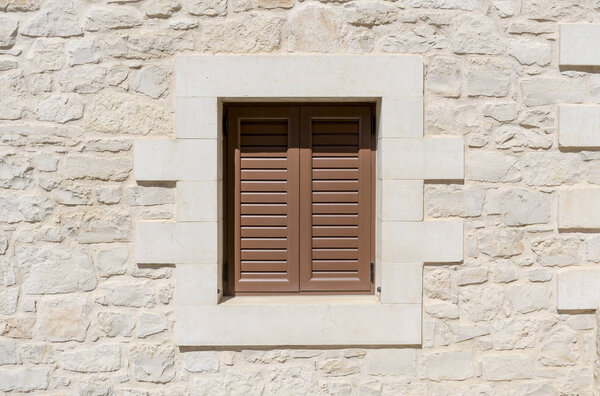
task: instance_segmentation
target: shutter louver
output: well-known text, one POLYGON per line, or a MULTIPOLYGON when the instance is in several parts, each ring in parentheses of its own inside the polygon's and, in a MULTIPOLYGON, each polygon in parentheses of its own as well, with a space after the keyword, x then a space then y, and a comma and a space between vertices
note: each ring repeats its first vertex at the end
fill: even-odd
POLYGON ((230 234, 233 239, 233 250, 230 254, 235 263, 235 292, 285 292, 298 291, 298 213, 298 107, 232 107, 229 112, 230 131, 229 142, 230 163, 229 178, 234 200, 233 205, 235 212, 230 234))
POLYGON ((301 108, 301 137, 300 172, 301 180, 300 217, 301 221, 300 248, 300 282, 302 291, 370 291, 371 231, 371 134, 370 128, 371 114, 370 107, 352 107, 306 106, 301 108))

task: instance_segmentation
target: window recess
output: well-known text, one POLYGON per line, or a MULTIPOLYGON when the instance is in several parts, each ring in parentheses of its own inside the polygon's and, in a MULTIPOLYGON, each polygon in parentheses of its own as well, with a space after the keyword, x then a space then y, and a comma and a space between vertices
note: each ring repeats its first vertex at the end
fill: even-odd
POLYGON ((226 261, 229 267, 226 281, 228 294, 309 293, 372 293, 373 231, 373 108, 371 104, 321 105, 317 104, 283 105, 226 105, 226 133, 227 189, 226 193, 227 235, 226 261))

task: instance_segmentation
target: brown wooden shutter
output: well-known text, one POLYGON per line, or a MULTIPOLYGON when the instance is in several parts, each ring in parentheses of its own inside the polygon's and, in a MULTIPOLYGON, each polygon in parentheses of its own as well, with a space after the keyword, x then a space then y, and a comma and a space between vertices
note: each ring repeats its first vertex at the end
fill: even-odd
POLYGON ((299 110, 298 106, 251 106, 241 107, 231 106, 228 111, 229 134, 228 139, 228 178, 230 218, 228 235, 231 248, 228 253, 229 260, 234 262, 234 286, 236 292, 297 292, 299 288, 299 235, 298 231, 299 217, 299 110))
POLYGON ((300 110, 300 260, 300 290, 305 291, 369 291, 371 286, 370 277, 371 249, 371 198, 372 184, 371 167, 371 106, 302 106, 300 110))

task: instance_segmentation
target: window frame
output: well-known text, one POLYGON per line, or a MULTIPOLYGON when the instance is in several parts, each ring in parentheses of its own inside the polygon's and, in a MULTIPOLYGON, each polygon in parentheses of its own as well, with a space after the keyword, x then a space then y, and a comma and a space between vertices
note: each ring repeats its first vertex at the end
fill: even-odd
MULTIPOLYGON (((339 108, 355 108, 355 111, 365 111, 368 107, 370 114, 366 117, 360 117, 368 120, 369 125, 363 128, 363 134, 368 129, 369 148, 370 152, 368 158, 370 162, 368 179, 369 185, 367 190, 369 195, 369 240, 368 245, 369 255, 368 264, 373 266, 366 271, 375 274, 377 270, 375 262, 376 192, 376 139, 375 126, 376 102, 357 101, 331 102, 298 101, 294 102, 222 102, 223 123, 221 132, 223 137, 223 172, 225 179, 223 185, 223 215, 224 225, 223 235, 224 239, 223 248, 223 296, 268 295, 367 295, 375 294, 375 279, 371 279, 370 273, 365 274, 367 280, 363 282, 368 284, 368 290, 348 290, 334 287, 328 290, 302 290, 304 283, 308 283, 300 261, 298 266, 299 270, 298 281, 300 291, 235 291, 236 268, 232 256, 236 254, 231 239, 234 231, 230 229, 234 221, 231 215, 231 208, 237 206, 231 201, 235 199, 231 191, 235 169, 231 169, 232 161, 229 157, 231 149, 230 142, 235 127, 231 124, 230 109, 242 109, 284 107, 298 107, 298 132, 300 141, 302 141, 303 108, 310 112, 320 108, 330 108, 333 114, 339 113, 339 108)), ((298 254, 302 255, 303 236, 299 234, 300 242, 300 250, 298 254)), ((302 212, 302 196, 299 195, 300 212, 302 212)), ((300 157, 298 166, 302 167, 302 161, 300 157)), ((300 168, 300 180, 303 172, 300 168)), ((326 117, 335 117, 335 115, 330 115, 326 117)))
POLYGON ((463 257, 463 230, 461 221, 423 221, 423 180, 461 180, 464 176, 464 140, 460 137, 423 137, 423 64, 421 56, 407 55, 186 55, 175 58, 175 139, 139 139, 134 144, 134 172, 136 181, 175 181, 177 186, 177 207, 174 221, 137 221, 135 236, 135 256, 137 264, 176 264, 176 304, 175 338, 179 346, 228 346, 417 345, 421 343, 422 277, 423 263, 460 262, 463 257), (360 101, 377 101, 377 170, 376 285, 383 289, 372 296, 245 296, 222 299, 222 233, 222 170, 219 166, 222 141, 220 135, 223 102, 266 101, 360 101), (400 204, 391 196, 402 190, 400 204))

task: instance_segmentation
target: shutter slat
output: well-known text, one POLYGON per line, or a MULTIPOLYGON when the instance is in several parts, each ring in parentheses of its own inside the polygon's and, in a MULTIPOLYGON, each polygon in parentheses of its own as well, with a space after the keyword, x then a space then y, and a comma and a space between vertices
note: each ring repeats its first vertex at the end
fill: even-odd
POLYGON ((287 203, 287 193, 276 193, 278 192, 272 193, 264 192, 260 193, 254 192, 246 192, 241 194, 241 203, 287 203))
POLYGON ((241 249, 241 260, 287 260, 287 251, 282 249, 273 249, 253 250, 241 249))
POLYGON ((287 248, 288 242, 286 238, 241 238, 241 249, 283 249, 287 248))
POLYGON ((287 214, 288 208, 287 204, 241 204, 241 214, 244 215, 250 214, 255 215, 261 215, 265 214, 269 215, 274 214, 287 214))
POLYGON ((347 146, 356 146, 359 142, 359 138, 358 134, 338 134, 333 133, 327 134, 313 135, 313 145, 318 146, 326 145, 347 146))
POLYGON ((241 169, 285 169, 287 166, 287 158, 273 158, 265 157, 261 158, 259 157, 257 158, 241 158, 241 169))
POLYGON ((312 233, 313 237, 338 236, 358 236, 358 226, 312 226, 312 233))
POLYGON ((286 261, 242 261, 241 266, 242 272, 267 272, 271 271, 280 272, 285 272, 287 267, 286 261))
POLYGON ((322 202, 326 203, 329 202, 354 203, 358 202, 358 192, 313 192, 312 195, 313 202, 322 202))
POLYGON ((241 192, 262 192, 260 191, 268 192, 287 192, 287 181, 271 181, 267 182, 245 181, 241 181, 241 192))
POLYGON ((352 180, 356 181, 358 178, 358 169, 313 169, 313 180, 352 180))
POLYGON ((358 203, 313 203, 312 207, 314 214, 351 214, 358 213, 358 203))
POLYGON ((287 226, 287 216, 264 216, 250 215, 241 216, 240 224, 243 226, 287 226))
POLYGON ((274 180, 287 181, 287 169, 270 169, 268 170, 241 170, 241 174, 242 180, 246 181, 257 180, 274 180))
POLYGON ((358 271, 358 260, 313 260, 313 271, 358 271))
POLYGON ((280 147, 287 147, 288 143, 288 138, 287 134, 285 135, 256 135, 248 136, 242 135, 241 140, 241 147, 271 147, 275 146, 280 147))
POLYGON ((241 229, 241 238, 259 238, 261 237, 266 238, 287 238, 287 227, 247 227, 243 226, 241 229))
POLYGON ((312 191, 358 191, 358 181, 313 181, 312 186, 312 191))
POLYGON ((312 248, 312 258, 319 260, 326 260, 354 259, 354 260, 358 259, 358 249, 324 249, 312 248))
POLYGON ((314 157, 312 161, 313 169, 324 168, 358 168, 359 162, 357 157, 351 157, 345 158, 335 157, 331 158, 325 157, 314 157))
POLYGON ((333 238, 313 237, 312 242, 313 248, 358 248, 358 238, 348 237, 337 237, 333 238))
POLYGON ((357 226, 358 224, 358 215, 312 215, 312 224, 315 225, 338 226, 342 226, 346 225, 357 226))

